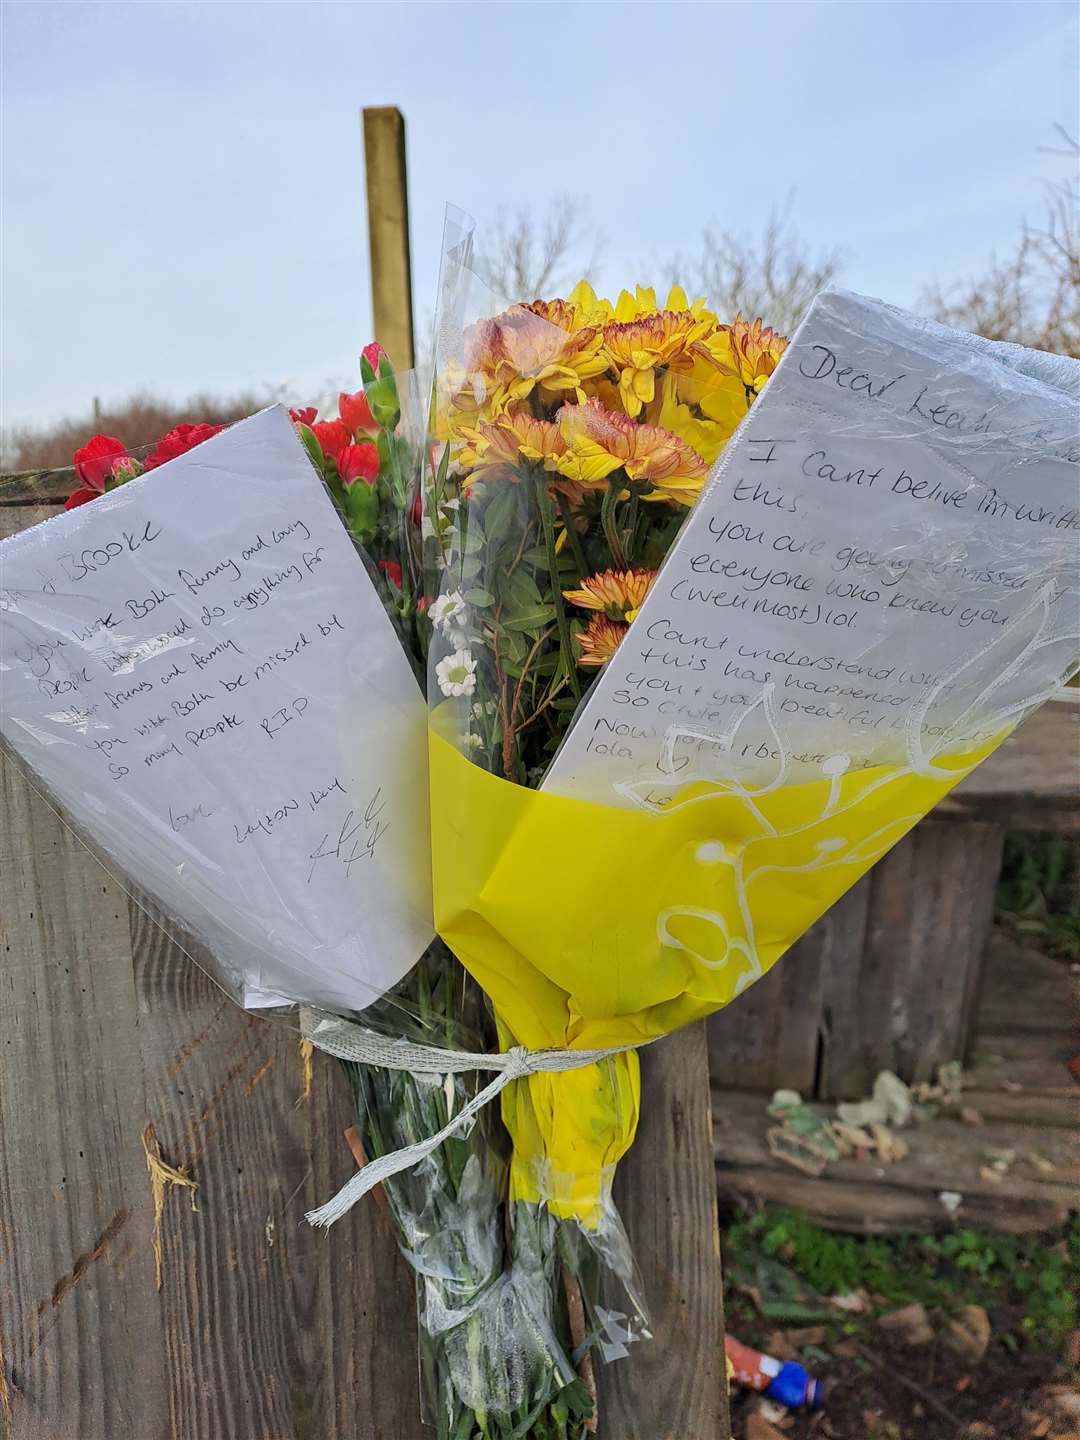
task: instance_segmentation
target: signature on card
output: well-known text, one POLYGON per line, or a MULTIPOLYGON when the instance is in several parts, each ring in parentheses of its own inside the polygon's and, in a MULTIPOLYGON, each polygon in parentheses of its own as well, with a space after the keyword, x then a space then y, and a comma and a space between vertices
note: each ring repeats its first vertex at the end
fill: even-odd
POLYGON ((348 810, 337 832, 327 831, 309 857, 312 863, 307 879, 310 883, 321 861, 331 859, 340 862, 348 878, 355 863, 374 858, 378 843, 389 830, 389 822, 380 818, 388 805, 380 787, 373 795, 362 815, 358 816, 354 807, 348 810))

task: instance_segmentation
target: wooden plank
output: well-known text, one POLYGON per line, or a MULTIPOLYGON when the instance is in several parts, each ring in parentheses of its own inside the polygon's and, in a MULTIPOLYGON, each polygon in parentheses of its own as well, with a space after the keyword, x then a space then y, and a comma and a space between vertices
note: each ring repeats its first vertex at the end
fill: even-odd
POLYGON ((732 1005, 708 1019, 710 1069, 715 1084, 770 1093, 778 1087, 794 1088, 809 1098, 817 1093, 822 1048, 835 1009, 844 1007, 844 987, 856 985, 867 918, 869 881, 860 881, 786 953, 772 970, 732 1005))
POLYGON ((142 1014, 149 1110, 166 1156, 200 1181, 197 1216, 180 1194, 172 1198, 163 1223, 163 1303, 172 1433, 179 1440, 205 1440, 220 1434, 267 1440, 315 1435, 331 1440, 421 1440, 418 1410, 406 1401, 416 1390, 415 1323, 410 1276, 374 1205, 361 1206, 329 1235, 314 1232, 303 1220, 304 1211, 334 1192, 354 1167, 341 1133, 351 1118, 346 1088, 334 1065, 316 1056, 308 1094, 294 1024, 243 1013, 138 910, 133 910, 135 973, 142 1014))
MULTIPOLYGON (((986 1048, 996 1048, 998 1036, 1014 1044, 1022 1033, 1052 1033, 1062 1037, 1068 1059, 1080 1049, 1080 1035, 1077 1030, 1080 1019, 1080 979, 1070 974, 1064 964, 1029 947, 1018 944, 999 931, 994 935, 991 950, 992 979, 988 981, 979 1019, 980 1038, 986 1048)), ((1040 1046, 1047 1053, 1047 1044, 1040 1046)))
MULTIPOLYGON (((1056 1126, 1080 1133, 1080 1088, 1074 1084, 1071 1092, 1047 1094, 1039 1090, 965 1089, 963 1095, 963 1107, 976 1112, 988 1123, 999 1122, 1007 1125, 1056 1126)), ((958 1119, 958 1112, 946 1111, 946 1116, 956 1114, 958 1119)))
POLYGON ((938 809, 938 815, 992 820, 1014 830, 1050 830, 1066 833, 1080 832, 1080 703, 1075 701, 1050 701, 1028 718, 996 751, 951 793, 938 809))
MULTIPOLYGON (((964 1194, 1050 1200, 1080 1208, 1080 1154, 1073 1136, 1056 1127, 1036 1127, 995 1122, 980 1128, 963 1125, 950 1117, 911 1126, 902 1133, 911 1150, 904 1159, 885 1166, 872 1156, 864 1159, 846 1158, 828 1164, 827 1178, 859 1184, 881 1182, 906 1189, 951 1190, 964 1194), (984 1173, 993 1155, 1012 1151, 1016 1157, 1012 1166, 992 1179, 984 1173), (1054 1167, 1045 1172, 1030 1158, 1034 1154, 1054 1167)), ((761 1098, 741 1097, 738 1092, 714 1093, 717 1163, 745 1166, 758 1165, 786 1170, 792 1168, 773 1158, 765 1137, 776 1122, 766 1114, 761 1098)), ((828 1107, 814 1107, 823 1116, 830 1114, 828 1107)))
POLYGON ((59 506, 43 503, 41 504, 23 504, 11 507, 0 507, 0 540, 46 520, 58 512, 59 506))
POLYGON ((153 1288, 152 1207, 140 1137, 146 1120, 137 999, 133 988, 125 898, 5 757, 0 760, 0 870, 4 879, 0 918, 3 953, 0 1013, 0 1340, 12 1440, 101 1440, 118 1435, 162 1435, 166 1428, 160 1317, 153 1288))
POLYGON ((857 1098, 868 1093, 879 1070, 889 1068, 909 1082, 933 1078, 940 1063, 967 1055, 971 1042, 982 955, 992 922, 993 892, 999 870, 1003 834, 996 825, 967 821, 942 822, 930 816, 888 854, 871 872, 866 938, 858 967, 836 972, 823 1001, 829 1016, 818 1097, 857 1098))
POLYGON ((1080 1206, 1080 1162, 1074 1132, 1053 1126, 996 1123, 969 1128, 950 1115, 904 1131, 912 1152, 903 1160, 884 1166, 872 1158, 842 1160, 829 1164, 822 1177, 805 1176, 771 1156, 766 1136, 773 1123, 759 1098, 721 1090, 714 1097, 718 1181, 722 1189, 757 1201, 806 1207, 818 1220, 829 1216, 835 1228, 856 1228, 870 1233, 899 1228, 924 1228, 945 1223, 949 1215, 938 1198, 943 1190, 963 1197, 958 1221, 982 1221, 1011 1230, 1030 1228, 1036 1218, 1050 1224, 1080 1206), (1000 1174, 989 1167, 993 1155, 1008 1151, 1016 1156, 1007 1170, 1000 1174))
MULTIPOLYGON (((56 469, 35 469, 19 472, 11 472, 0 475, 0 507, 31 504, 42 505, 51 502, 58 505, 64 501, 76 486, 76 479, 73 467, 63 467, 56 469)), ((10 527, 5 533, 15 533, 10 527)), ((15 529, 22 528, 16 524, 15 529)))
POLYGON ((732 1207, 769 1205, 799 1210, 822 1229, 867 1235, 880 1235, 907 1231, 928 1232, 939 1231, 956 1224, 989 1229, 1008 1234, 1036 1234, 1060 1227, 1069 1218, 1068 1206, 1048 1201, 1032 1201, 996 1196, 964 1196, 958 1210, 951 1217, 935 1195, 924 1191, 804 1177, 793 1171, 732 1167, 718 1171, 719 1194, 732 1207))
POLYGON ((385 347, 397 369, 410 370, 414 363, 410 246, 406 168, 405 121, 397 107, 364 108, 363 120, 369 240, 375 339, 385 347))
POLYGON ((643 1105, 638 1140, 617 1171, 616 1196, 644 1281, 655 1339, 632 1348, 628 1358, 601 1368, 600 1433, 623 1440, 730 1440, 724 1353, 723 1297, 708 1085, 708 1054, 704 1024, 695 1025, 642 1051, 643 1105))

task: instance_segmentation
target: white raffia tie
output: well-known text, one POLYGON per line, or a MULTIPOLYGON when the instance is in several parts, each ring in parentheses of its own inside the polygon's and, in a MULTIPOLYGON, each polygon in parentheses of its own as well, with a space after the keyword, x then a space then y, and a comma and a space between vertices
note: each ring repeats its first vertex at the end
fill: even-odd
POLYGON ((434 1076, 473 1071, 494 1071, 496 1077, 463 1106, 438 1133, 368 1162, 352 1176, 330 1201, 305 1215, 313 1226, 329 1228, 376 1185, 420 1163, 465 1126, 512 1082, 539 1073, 559 1073, 586 1067, 636 1047, 626 1046, 596 1050, 553 1049, 532 1051, 520 1046, 501 1053, 477 1053, 418 1045, 404 1040, 387 1038, 334 1015, 304 1007, 301 1012, 302 1036, 324 1052, 345 1060, 434 1076))

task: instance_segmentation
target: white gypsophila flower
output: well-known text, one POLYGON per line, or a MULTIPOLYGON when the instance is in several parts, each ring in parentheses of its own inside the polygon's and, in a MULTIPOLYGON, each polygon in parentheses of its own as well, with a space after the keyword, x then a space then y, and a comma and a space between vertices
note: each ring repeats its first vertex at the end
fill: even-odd
POLYGON ((434 626, 446 634, 451 643, 455 643, 455 637, 453 633, 465 618, 467 608, 466 603, 460 591, 452 591, 437 598, 429 608, 428 614, 434 626))
POLYGON ((435 672, 437 681, 443 694, 448 697, 468 696, 474 693, 476 688, 476 672, 477 663, 468 650, 458 650, 437 663, 435 672))
POLYGON ((465 748, 475 750, 482 748, 484 742, 481 736, 471 732, 461 737, 465 748))

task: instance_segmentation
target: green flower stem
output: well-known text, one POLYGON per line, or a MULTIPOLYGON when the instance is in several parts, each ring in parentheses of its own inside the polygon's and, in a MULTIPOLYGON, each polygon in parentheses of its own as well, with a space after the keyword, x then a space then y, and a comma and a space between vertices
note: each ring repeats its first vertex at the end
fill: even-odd
POLYGON ((559 576, 555 540, 553 511, 545 472, 539 470, 533 472, 535 494, 546 546, 548 567, 552 589, 552 601, 555 611, 563 666, 575 698, 580 699, 581 692, 559 576))
POLYGON ((556 501, 561 519, 565 529, 578 572, 579 581, 586 579, 590 572, 581 544, 580 538, 573 523, 573 518, 567 498, 561 491, 556 491, 556 501))
POLYGON ((619 533, 615 518, 615 509, 620 493, 625 487, 625 481, 614 476, 609 479, 608 488, 603 500, 601 510, 601 524, 611 553, 612 559, 617 568, 625 570, 627 565, 622 539, 619 533))

